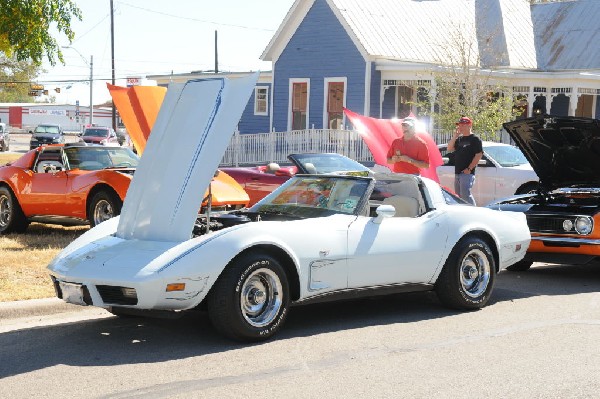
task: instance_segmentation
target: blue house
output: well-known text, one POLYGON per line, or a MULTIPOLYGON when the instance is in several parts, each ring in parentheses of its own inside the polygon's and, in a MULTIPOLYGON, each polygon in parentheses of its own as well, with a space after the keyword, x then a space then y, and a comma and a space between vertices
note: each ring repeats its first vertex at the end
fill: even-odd
MULTIPOLYGON (((436 92, 434 73, 446 63, 466 62, 476 66, 493 80, 508 82, 523 106, 523 116, 544 113, 597 117, 600 113, 600 47, 593 44, 600 35, 600 0, 582 0, 531 4, 524 0, 296 0, 260 58, 272 62, 272 71, 263 73, 239 124, 240 134, 311 129, 339 129, 347 125, 342 111, 345 107, 362 114, 380 118, 405 117, 411 112, 420 114, 414 103, 436 92)), ((186 74, 171 76, 147 76, 162 84, 196 78, 204 74, 186 74)), ((244 72, 222 74, 234 77, 244 72)))

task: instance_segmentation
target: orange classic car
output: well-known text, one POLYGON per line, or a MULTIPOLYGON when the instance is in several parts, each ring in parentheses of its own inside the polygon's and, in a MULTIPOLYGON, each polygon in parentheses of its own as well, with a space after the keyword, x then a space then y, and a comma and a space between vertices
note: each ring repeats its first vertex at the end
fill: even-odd
MULTIPOLYGON (((28 152, 15 161, 0 167, 0 233, 24 232, 31 221, 61 224, 87 223, 94 226, 120 213, 123 202, 139 160, 138 156, 129 149, 124 147, 89 146, 82 143, 75 144, 42 146, 28 152)), ((211 190, 211 208, 218 210, 235 209, 247 205, 249 199, 242 187, 224 173, 220 173, 213 179, 211 190)), ((205 197, 203 204, 208 203, 205 197)))
POLYGON ((515 271, 525 271, 535 262, 543 262, 561 264, 576 264, 599 263, 600 254, 600 120, 580 117, 565 117, 545 115, 505 123, 504 127, 528 160, 539 177, 540 183, 537 192, 503 199, 489 205, 490 208, 508 211, 525 212, 531 235, 531 243, 524 259, 507 269, 515 271))

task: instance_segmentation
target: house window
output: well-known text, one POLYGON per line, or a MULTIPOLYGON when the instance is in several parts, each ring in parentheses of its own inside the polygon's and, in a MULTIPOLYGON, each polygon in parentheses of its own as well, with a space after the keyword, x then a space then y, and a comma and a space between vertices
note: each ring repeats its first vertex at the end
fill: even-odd
POLYGON ((308 92, 308 82, 294 82, 292 85, 292 130, 297 130, 306 129, 307 125, 307 114, 308 92))
POLYGON ((255 87, 254 115, 268 115, 268 86, 258 86, 255 87))
POLYGON ((340 129, 342 125, 343 121, 344 93, 344 82, 327 82, 327 89, 327 127, 330 129, 340 129))

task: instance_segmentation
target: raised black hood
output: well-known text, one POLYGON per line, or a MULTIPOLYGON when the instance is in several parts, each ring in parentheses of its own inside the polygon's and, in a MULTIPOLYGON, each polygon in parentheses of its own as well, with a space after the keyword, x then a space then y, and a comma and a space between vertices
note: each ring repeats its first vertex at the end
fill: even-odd
POLYGON ((587 187, 600 187, 600 120, 580 117, 562 117, 543 115, 502 124, 528 160, 538 176, 543 190, 548 191, 559 188, 576 186, 587 187))

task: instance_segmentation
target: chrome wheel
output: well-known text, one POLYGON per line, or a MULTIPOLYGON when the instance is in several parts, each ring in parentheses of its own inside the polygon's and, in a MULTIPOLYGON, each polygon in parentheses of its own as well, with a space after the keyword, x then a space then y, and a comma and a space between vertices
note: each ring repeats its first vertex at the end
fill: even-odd
POLYGON ((476 298, 482 295, 486 290, 490 281, 491 267, 487 256, 481 249, 474 249, 467 252, 462 261, 460 268, 460 283, 466 295, 472 298, 476 298))
POLYGON ((242 315, 249 324, 255 327, 263 327, 268 325, 274 321, 277 316, 282 305, 282 284, 277 274, 272 270, 265 268, 261 268, 253 271, 246 279, 240 291, 240 304, 242 315))
POLYGON ((9 198, 5 195, 0 195, 0 227, 5 229, 9 225, 11 218, 12 211, 11 202, 9 198))
POLYGON ((100 199, 96 204, 94 208, 93 217, 94 225, 101 223, 115 216, 112 204, 108 201, 104 199, 100 199))

